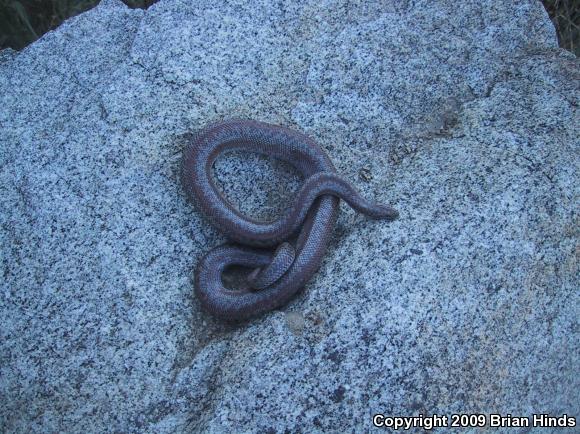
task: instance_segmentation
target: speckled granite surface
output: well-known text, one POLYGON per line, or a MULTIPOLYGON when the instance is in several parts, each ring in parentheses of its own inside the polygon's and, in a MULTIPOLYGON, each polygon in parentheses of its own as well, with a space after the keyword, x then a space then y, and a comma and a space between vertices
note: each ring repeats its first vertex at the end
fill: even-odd
MULTIPOLYGON (((578 175, 579 171, 579 60, 559 48, 547 15, 537 1, 265 1, 162 1, 145 11, 128 9, 119 2, 108 0, 93 10, 71 20, 20 53, 5 51, 0 54, 0 256, 0 432, 372 432, 372 414, 401 415, 471 413, 579 415, 578 175), (402 213, 395 223, 369 221, 343 206, 332 246, 318 275, 288 307, 239 326, 223 325, 201 311, 192 291, 192 272, 200 255, 223 240, 186 200, 178 179, 179 158, 189 133, 211 121, 235 115, 291 126, 313 135, 328 152, 339 170, 368 197, 393 203, 402 213)), ((277 214, 291 198, 300 181, 285 167, 267 159, 236 155, 218 161, 215 174, 229 198, 245 212, 264 217, 277 214)))

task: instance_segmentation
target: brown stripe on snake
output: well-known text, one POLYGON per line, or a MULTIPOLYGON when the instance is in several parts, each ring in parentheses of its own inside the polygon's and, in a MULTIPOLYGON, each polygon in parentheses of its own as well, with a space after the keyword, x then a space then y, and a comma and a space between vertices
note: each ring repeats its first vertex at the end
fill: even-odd
POLYGON ((283 127, 250 120, 231 120, 210 125, 199 132, 184 151, 181 176, 187 194, 214 226, 238 245, 222 245, 210 251, 199 262, 195 275, 195 292, 204 308, 217 317, 227 320, 245 319, 285 305, 307 282, 319 267, 328 245, 337 217, 339 198, 343 199, 354 209, 376 219, 395 219, 399 213, 391 207, 367 201, 346 181, 338 176, 332 163, 323 150, 309 137, 299 132, 283 127), (244 215, 224 198, 211 177, 213 163, 221 153, 229 150, 243 150, 276 157, 293 165, 305 180, 290 208, 275 222, 263 222, 244 215), (222 281, 223 270, 234 265, 253 268, 243 288, 234 290, 225 287, 222 281), (288 241, 295 235, 294 246, 288 241))

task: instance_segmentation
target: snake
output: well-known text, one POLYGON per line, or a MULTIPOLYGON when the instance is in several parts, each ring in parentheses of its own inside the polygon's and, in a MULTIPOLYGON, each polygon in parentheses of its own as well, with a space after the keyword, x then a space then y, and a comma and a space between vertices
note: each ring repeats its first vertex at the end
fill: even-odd
POLYGON ((181 182, 188 197, 214 227, 223 233, 230 242, 212 249, 200 259, 194 274, 194 291, 202 307, 215 317, 227 321, 245 320, 284 306, 303 288, 319 268, 330 241, 337 219, 340 199, 344 200, 349 206, 373 219, 396 219, 399 213, 390 206, 365 200, 349 182, 340 176, 324 150, 311 138, 305 134, 287 127, 246 119, 230 119, 209 124, 194 135, 184 149, 181 167, 181 182), (226 199, 212 177, 213 164, 220 154, 232 151, 242 151, 256 153, 282 160, 293 166, 304 179, 291 205, 274 221, 264 221, 245 215, 226 199), (231 288, 224 284, 223 273, 235 266, 251 271, 244 276, 238 288, 231 288))

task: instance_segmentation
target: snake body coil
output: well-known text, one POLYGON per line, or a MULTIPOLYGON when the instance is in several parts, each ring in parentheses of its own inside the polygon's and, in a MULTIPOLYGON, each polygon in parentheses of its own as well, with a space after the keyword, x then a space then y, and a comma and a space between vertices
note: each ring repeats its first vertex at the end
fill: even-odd
POLYGON ((226 320, 246 319, 284 305, 303 287, 319 267, 328 244, 335 224, 340 197, 353 208, 374 218, 396 218, 399 213, 390 207, 369 202, 362 198, 350 184, 338 176, 332 163, 325 153, 312 139, 301 133, 283 127, 250 120, 230 120, 208 126, 199 132, 184 151, 182 170, 182 182, 189 197, 218 229, 240 245, 223 245, 212 250, 200 260, 195 275, 195 291, 202 305, 212 314, 226 320), (211 177, 213 163, 221 153, 229 150, 242 150, 273 156, 292 164, 301 174, 305 180, 293 204, 282 217, 273 222, 262 222, 243 215, 223 197, 211 177), (222 282, 222 271, 233 265, 253 268, 242 290, 227 289, 222 282), (287 240, 297 234, 294 247, 287 240), (273 253, 272 246, 279 246, 273 253))

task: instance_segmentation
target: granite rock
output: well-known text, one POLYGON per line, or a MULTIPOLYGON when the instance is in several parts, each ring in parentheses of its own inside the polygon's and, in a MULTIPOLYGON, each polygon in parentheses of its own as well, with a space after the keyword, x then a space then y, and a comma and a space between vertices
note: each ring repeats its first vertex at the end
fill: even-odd
MULTIPOLYGON (((0 432, 370 432, 373 414, 399 415, 477 413, 580 415, 578 304, 579 66, 576 57, 558 48, 554 30, 539 0, 299 1, 160 1, 145 11, 128 9, 119 1, 103 0, 98 7, 74 18, 20 52, 0 51, 0 250, 3 276, 0 287, 0 432), (289 306, 242 324, 223 324, 202 311, 192 291, 192 274, 199 256, 225 240, 186 199, 178 177, 180 155, 191 133, 209 122, 236 116, 283 124, 309 133, 328 152, 340 172, 367 197, 396 205, 402 215, 395 223, 370 221, 342 205, 333 243, 318 274, 289 306)), ((247 213, 268 219, 283 210, 301 182, 291 168, 266 158, 234 154, 216 162, 216 178, 229 199, 247 213)))

